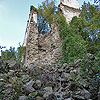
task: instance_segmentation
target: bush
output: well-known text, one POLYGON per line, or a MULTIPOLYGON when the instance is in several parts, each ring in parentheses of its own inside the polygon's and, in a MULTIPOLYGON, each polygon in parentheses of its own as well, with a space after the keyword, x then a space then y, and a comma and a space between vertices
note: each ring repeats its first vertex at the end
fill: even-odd
POLYGON ((66 62, 70 64, 72 63, 77 59, 84 59, 86 54, 86 43, 81 37, 77 35, 73 35, 73 36, 70 35, 66 37, 63 42, 62 47, 62 53, 64 62, 66 62))
POLYGON ((20 64, 24 62, 25 55, 26 51, 26 47, 25 46, 21 46, 21 44, 17 49, 16 51, 14 47, 10 47, 10 49, 8 50, 2 51, 1 54, 1 59, 6 62, 9 60, 14 60, 18 62, 20 64))
POLYGON ((89 85, 88 89, 91 94, 91 98, 94 100, 97 100, 99 98, 97 97, 99 90, 100 92, 100 59, 96 60, 95 58, 91 59, 90 59, 83 61, 83 64, 81 64, 82 72, 81 71, 81 76, 86 80, 89 85))
MULTIPOLYGON (((86 41, 82 38, 81 34, 77 33, 79 32, 78 29, 76 31, 76 27, 71 27, 73 26, 71 23, 71 26, 68 26, 68 23, 67 25, 66 20, 64 16, 62 15, 58 15, 58 17, 56 21, 56 25, 57 24, 59 29, 60 35, 63 41, 62 46, 62 51, 63 61, 69 63, 69 64, 73 63, 73 61, 79 58, 85 58, 85 57, 87 51, 86 46, 86 41)), ((73 22, 74 24, 74 21, 73 22)))
POLYGON ((25 56, 26 52, 26 46, 19 46, 17 49, 17 61, 19 64, 24 63, 25 56))
POLYGON ((36 10, 38 9, 33 6, 31 6, 30 8, 30 12, 31 10, 38 11, 36 10))
POLYGON ((16 52, 14 47, 10 47, 10 48, 11 49, 7 50, 1 52, 1 57, 3 61, 14 60, 16 60, 16 52))

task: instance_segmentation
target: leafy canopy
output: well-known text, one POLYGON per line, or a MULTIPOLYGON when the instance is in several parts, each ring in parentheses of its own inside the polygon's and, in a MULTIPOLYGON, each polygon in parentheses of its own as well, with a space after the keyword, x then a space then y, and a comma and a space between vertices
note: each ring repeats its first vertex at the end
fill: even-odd
POLYGON ((1 57, 3 61, 14 60, 16 60, 16 55, 15 48, 14 47, 10 47, 10 48, 11 49, 7 50, 1 52, 1 57))
POLYGON ((48 33, 50 29, 51 24, 52 24, 56 14, 57 7, 55 5, 55 0, 48 0, 44 1, 40 6, 39 4, 38 13, 38 30, 40 34, 48 33))
POLYGON ((97 5, 91 5, 89 2, 87 3, 84 2, 83 6, 82 7, 81 14, 80 12, 80 17, 83 18, 86 24, 85 23, 85 27, 83 27, 83 29, 82 33, 81 33, 86 42, 87 42, 88 46, 87 49, 88 47, 88 52, 93 53, 93 54, 97 52, 100 47, 99 46, 100 42, 99 44, 100 40, 100 13, 99 6, 97 5))
POLYGON ((24 60, 26 52, 26 47, 24 45, 24 47, 20 45, 19 46, 16 51, 15 48, 16 47, 10 47, 10 49, 6 49, 4 52, 2 49, 1 54, 1 56, 2 60, 6 62, 6 61, 10 60, 14 60, 18 62, 19 64, 23 63, 22 60, 24 60))
POLYGON ((83 58, 81 59, 85 58, 86 52, 87 52, 86 47, 86 42, 82 37, 80 33, 82 26, 80 22, 79 27, 76 28, 76 24, 78 24, 78 22, 82 19, 75 17, 73 18, 69 27, 64 16, 60 14, 56 20, 56 24, 57 23, 60 34, 61 37, 63 41, 62 46, 62 50, 63 62, 67 62, 68 64, 72 64, 76 59, 83 58))

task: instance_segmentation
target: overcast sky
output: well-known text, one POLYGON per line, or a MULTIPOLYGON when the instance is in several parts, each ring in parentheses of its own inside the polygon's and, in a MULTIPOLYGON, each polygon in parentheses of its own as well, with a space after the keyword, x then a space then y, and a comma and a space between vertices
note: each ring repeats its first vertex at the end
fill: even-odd
MULTIPOLYGON (((0 0, 0 46, 6 46, 7 48, 11 47, 9 46, 18 47, 18 43, 21 42, 22 45, 23 42, 25 33, 27 22, 29 16, 30 6, 33 5, 37 8, 38 8, 38 4, 42 4, 40 3, 44 1, 45 0, 0 0)), ((82 4, 83 4, 84 0, 83 0, 79 0, 79 2, 80 8, 82 4)), ((60 2, 60 0, 56 0, 57 2, 58 5, 60 2)), ((89 0, 85 0, 86 1, 87 1, 89 0)))

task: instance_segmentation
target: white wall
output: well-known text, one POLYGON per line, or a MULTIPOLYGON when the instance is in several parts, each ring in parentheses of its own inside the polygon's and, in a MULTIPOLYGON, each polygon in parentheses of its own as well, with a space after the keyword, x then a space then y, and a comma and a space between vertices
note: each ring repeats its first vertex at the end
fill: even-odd
POLYGON ((37 22, 37 14, 33 14, 33 19, 35 22, 36 24, 37 22))
POLYGON ((66 5, 70 7, 74 7, 73 8, 79 9, 79 5, 78 0, 65 0, 62 2, 65 6, 66 5))

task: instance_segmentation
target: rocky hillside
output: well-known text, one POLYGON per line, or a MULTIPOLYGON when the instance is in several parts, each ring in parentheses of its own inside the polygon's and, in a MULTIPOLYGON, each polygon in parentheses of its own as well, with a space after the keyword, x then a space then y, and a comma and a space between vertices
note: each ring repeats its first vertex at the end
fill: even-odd
POLYGON ((93 82, 91 83, 90 81, 86 76, 82 74, 82 68, 80 67, 83 63, 85 65, 85 63, 90 61, 91 60, 98 60, 97 58, 90 54, 89 53, 87 59, 83 62, 83 60, 79 59, 71 65, 63 64, 56 64, 48 67, 42 68, 32 65, 32 66, 25 67, 16 63, 15 61, 9 61, 5 63, 1 60, 0 61, 0 100, 100 100, 100 91, 98 91, 98 88, 100 88, 100 86, 96 88, 96 84, 99 84, 100 80, 96 83, 97 82, 93 82))

